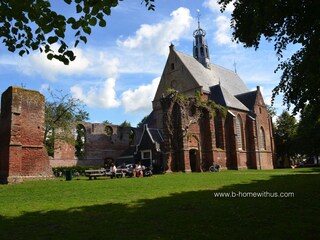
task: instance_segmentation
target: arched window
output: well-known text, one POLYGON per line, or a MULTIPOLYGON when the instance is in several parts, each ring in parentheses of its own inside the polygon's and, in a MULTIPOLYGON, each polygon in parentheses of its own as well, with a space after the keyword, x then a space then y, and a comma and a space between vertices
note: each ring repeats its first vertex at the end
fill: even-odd
POLYGON ((215 116, 214 119, 215 132, 216 148, 224 149, 224 136, 223 125, 223 121, 222 117, 218 116, 215 116))
POLYGON ((265 136, 265 132, 262 126, 260 129, 260 149, 265 150, 266 150, 266 143, 265 136))
POLYGON ((107 136, 112 136, 113 134, 113 130, 111 126, 107 126, 106 125, 105 130, 107 136))
POLYGON ((243 149, 243 141, 242 120, 240 116, 238 115, 236 119, 236 141, 238 148, 239 149, 243 149))
POLYGON ((131 128, 129 135, 129 145, 131 145, 129 146, 134 145, 135 141, 135 133, 131 128))

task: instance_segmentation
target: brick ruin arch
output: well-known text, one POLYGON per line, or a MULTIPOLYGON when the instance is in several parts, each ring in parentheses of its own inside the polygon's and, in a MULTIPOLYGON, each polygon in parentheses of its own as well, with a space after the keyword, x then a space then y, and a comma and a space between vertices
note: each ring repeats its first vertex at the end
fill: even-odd
POLYGON ((75 156, 79 159, 80 159, 84 158, 86 151, 85 147, 86 143, 86 129, 84 125, 82 124, 77 124, 75 130, 75 156))
POLYGON ((19 87, 10 87, 2 94, 1 101, 1 115, 0 134, 1 138, 0 147, 0 183, 12 183, 21 182, 27 179, 40 179, 52 177, 52 171, 49 162, 48 155, 43 143, 44 135, 44 123, 45 99, 43 95, 38 92, 24 89, 19 87))

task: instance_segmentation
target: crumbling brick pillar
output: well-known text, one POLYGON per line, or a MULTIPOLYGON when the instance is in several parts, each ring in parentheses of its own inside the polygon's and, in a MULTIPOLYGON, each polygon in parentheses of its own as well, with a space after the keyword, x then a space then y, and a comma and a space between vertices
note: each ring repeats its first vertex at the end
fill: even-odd
POLYGON ((38 92, 25 89, 18 87, 10 87, 2 94, 1 101, 1 115, 0 134, 1 138, 0 145, 0 183, 10 183, 21 182, 25 179, 30 179, 47 178, 52 176, 52 172, 49 163, 49 159, 43 143, 44 137, 44 123, 45 101, 44 96, 38 92))

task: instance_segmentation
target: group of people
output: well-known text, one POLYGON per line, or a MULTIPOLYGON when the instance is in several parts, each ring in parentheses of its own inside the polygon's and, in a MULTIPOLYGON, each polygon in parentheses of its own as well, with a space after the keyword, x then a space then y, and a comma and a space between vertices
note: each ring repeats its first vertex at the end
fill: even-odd
MULTIPOLYGON (((143 177, 143 174, 144 166, 142 166, 139 162, 138 164, 134 164, 130 165, 129 170, 127 167, 124 163, 118 167, 118 169, 122 170, 121 169, 128 171, 131 175, 132 172, 132 176, 135 177, 143 177)), ((113 162, 110 168, 110 172, 116 174, 117 168, 114 163, 113 165, 113 162)))

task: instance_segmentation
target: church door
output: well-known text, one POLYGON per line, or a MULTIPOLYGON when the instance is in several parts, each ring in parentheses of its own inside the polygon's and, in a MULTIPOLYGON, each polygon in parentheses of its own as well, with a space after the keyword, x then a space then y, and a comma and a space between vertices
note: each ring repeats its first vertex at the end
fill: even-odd
POLYGON ((199 164, 198 149, 193 149, 189 150, 189 155, 190 163, 191 171, 193 172, 197 172, 199 167, 199 164))

